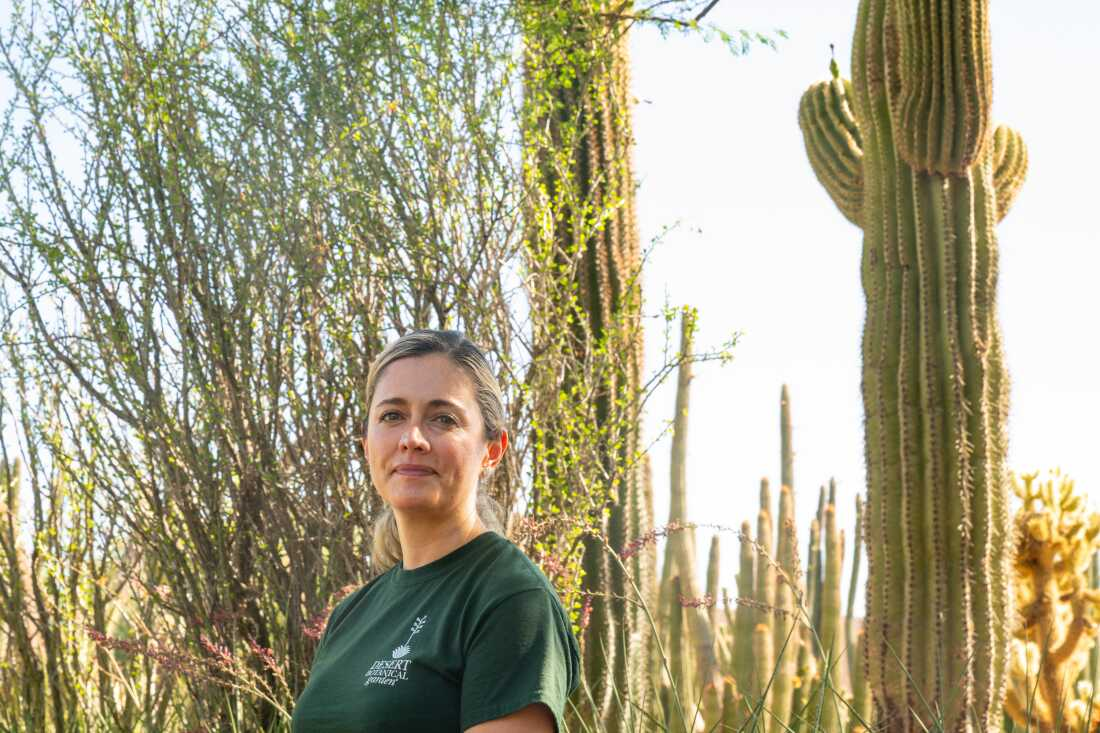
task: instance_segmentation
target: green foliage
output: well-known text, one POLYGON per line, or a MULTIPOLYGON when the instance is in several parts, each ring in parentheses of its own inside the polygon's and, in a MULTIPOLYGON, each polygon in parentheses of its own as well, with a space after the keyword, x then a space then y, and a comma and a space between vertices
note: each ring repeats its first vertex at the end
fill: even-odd
MULTIPOLYGON (((18 5, 0 40, 1 69, 16 90, 0 126, 0 251, 1 421, 25 461, 21 490, 34 510, 6 510, 2 578, 9 579, 0 623, 14 641, 1 649, 5 724, 24 729, 280 729, 306 677, 319 630, 336 599, 371 573, 368 527, 381 505, 356 458, 366 367, 388 339, 415 327, 459 328, 487 348, 504 386, 515 440, 491 490, 511 514, 513 534, 561 589, 579 633, 588 621, 588 655, 611 649, 607 674, 631 681, 630 700, 643 696, 653 658, 653 644, 641 598, 656 605, 655 548, 647 547, 622 568, 607 567, 606 538, 619 549, 652 529, 652 488, 637 432, 643 399, 681 360, 642 380, 640 268, 632 201, 625 20, 608 17, 599 3, 262 1, 239 3, 32 0, 18 5), (27 617, 15 598, 35 598, 27 617)), ((605 684, 591 708, 606 716, 616 689, 605 684)), ((718 354, 693 357, 729 359, 732 341, 718 354)))
POLYGON ((34 624, 33 642, 6 649, 11 665, 0 669, 3 690, 36 687, 4 710, 16 729, 267 729, 284 723, 308 673, 318 629, 339 590, 371 573, 368 528, 380 505, 355 455, 367 364, 389 338, 415 327, 456 327, 489 349, 501 374, 519 439, 493 490, 509 509, 516 500, 528 421, 523 394, 523 292, 517 289, 520 198, 514 135, 516 24, 507 6, 450 2, 351 3, 335 0, 300 3, 104 2, 19 4, 0 40, 3 72, 15 89, 0 129, 0 271, 3 275, 0 421, 25 461, 23 526, 9 529, 4 577, 24 579, 5 599, 4 629, 34 624), (35 599, 23 620, 16 593, 35 599))

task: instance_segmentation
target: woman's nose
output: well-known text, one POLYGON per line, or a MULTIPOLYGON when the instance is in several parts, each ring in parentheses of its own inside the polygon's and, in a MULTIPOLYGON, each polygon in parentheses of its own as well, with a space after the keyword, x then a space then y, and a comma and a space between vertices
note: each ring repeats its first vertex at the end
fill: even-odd
POLYGON ((405 450, 427 450, 429 445, 423 434, 417 425, 413 424, 406 430, 401 439, 400 447, 405 450))

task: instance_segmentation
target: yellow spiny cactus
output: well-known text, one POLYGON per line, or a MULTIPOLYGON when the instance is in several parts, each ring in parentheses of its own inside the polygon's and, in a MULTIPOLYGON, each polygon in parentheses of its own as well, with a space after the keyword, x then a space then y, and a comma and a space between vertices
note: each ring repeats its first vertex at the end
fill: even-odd
POLYGON ((1079 675, 1088 662, 1089 652, 1095 642, 1100 611, 1100 591, 1089 589, 1088 572, 1092 555, 1100 545, 1100 514, 1086 510, 1084 495, 1075 491, 1074 482, 1056 469, 1043 477, 1036 473, 1013 477, 1014 492, 1024 502, 1016 515, 1015 597, 1018 620, 1011 646, 1008 693, 1005 708, 1016 723, 1039 733, 1056 733, 1100 730, 1100 702, 1090 705, 1091 685, 1076 685, 1079 675))

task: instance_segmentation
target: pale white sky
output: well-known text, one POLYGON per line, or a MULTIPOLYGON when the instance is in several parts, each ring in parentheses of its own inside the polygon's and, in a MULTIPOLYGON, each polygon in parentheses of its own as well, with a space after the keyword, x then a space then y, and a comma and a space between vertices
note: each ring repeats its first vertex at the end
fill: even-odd
MULTIPOLYGON (((755 522, 759 478, 779 482, 779 388, 787 382, 791 392, 799 530, 804 548, 819 486, 836 477, 842 526, 852 533, 854 495, 864 484, 859 353, 864 304, 858 276, 862 233, 841 216, 815 178, 807 161, 797 121, 797 105, 806 86, 828 77, 829 43, 835 44, 843 74, 847 76, 857 0, 723 0, 711 15, 721 27, 788 31, 777 52, 757 47, 745 58, 733 58, 722 46, 640 30, 632 38, 638 208, 643 243, 677 220, 683 224, 653 251, 644 279, 648 307, 655 312, 666 298, 700 308, 700 345, 718 345, 732 331, 744 332, 731 365, 701 364, 693 386, 688 451, 689 513, 694 520, 736 526, 745 518, 755 522)), ((1100 5, 1077 0, 991 2, 995 121, 1020 129, 1030 150, 1029 177, 1012 210, 997 229, 1001 251, 1000 313, 1008 366, 1012 380, 1009 466, 1019 472, 1058 465, 1100 500, 1098 347, 1095 322, 1100 310, 1100 231, 1093 179, 1100 166, 1094 123, 1100 116, 1100 97, 1091 81, 1099 70, 1100 5)), ((663 523, 668 511, 668 438, 654 447, 653 460, 658 518, 663 523)), ((652 399, 646 427, 655 436, 673 412, 674 380, 652 399)), ((722 583, 735 594, 737 538, 724 535, 722 583)), ((655 369, 661 357, 663 326, 654 319, 648 336, 647 361, 655 369)), ((704 572, 709 533, 699 534, 700 574, 704 572)))

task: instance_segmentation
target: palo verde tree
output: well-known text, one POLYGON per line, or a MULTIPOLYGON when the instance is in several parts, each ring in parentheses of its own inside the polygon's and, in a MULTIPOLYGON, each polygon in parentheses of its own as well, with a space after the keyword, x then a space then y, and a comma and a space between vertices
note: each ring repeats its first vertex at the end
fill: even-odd
MULTIPOLYGON (((306 677, 320 621, 338 589, 371 573, 367 529, 379 503, 355 457, 367 364, 390 336, 417 327, 459 327, 495 355, 522 435, 523 409, 517 401, 517 282, 507 271, 519 244, 517 156, 510 145, 515 36, 507 4, 411 1, 397 3, 95 0, 78 4, 35 0, 19 4, 0 40, 0 69, 14 90, 0 129, 0 268, 3 287, 3 423, 18 435, 10 453, 24 455, 22 488, 6 489, 7 498, 31 495, 22 515, 5 499, 3 542, 5 572, 22 567, 19 582, 4 586, 2 623, 15 643, 0 674, 5 691, 33 678, 47 681, 4 726, 32 730, 83 728, 265 730, 283 723, 306 677), (18 633, 20 604, 30 597, 32 632, 18 633), (151 666, 127 666, 135 655, 151 666)), ((522 444, 498 484, 515 488, 522 444)))

